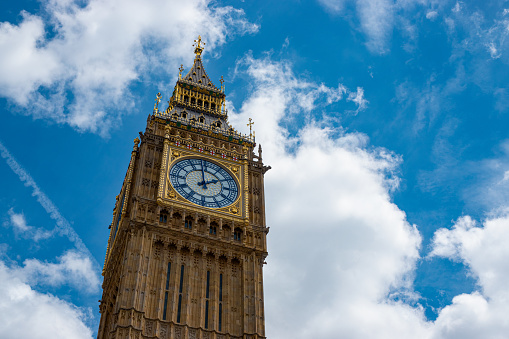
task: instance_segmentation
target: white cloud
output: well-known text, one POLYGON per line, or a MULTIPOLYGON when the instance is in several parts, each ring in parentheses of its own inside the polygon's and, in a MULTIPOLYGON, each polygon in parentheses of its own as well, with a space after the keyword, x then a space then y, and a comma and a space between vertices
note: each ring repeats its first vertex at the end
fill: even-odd
POLYGON ((433 240, 431 256, 443 257, 462 262, 468 266, 472 275, 477 278, 480 290, 469 294, 463 294, 455 297, 451 305, 444 307, 435 323, 437 333, 446 338, 505 338, 509 332, 509 323, 506 316, 509 312, 509 261, 509 216, 507 212, 500 215, 489 218, 480 226, 470 216, 460 217, 451 229, 440 229, 436 232, 433 240))
POLYGON ((426 13, 426 18, 432 21, 434 21, 438 16, 438 12, 433 10, 431 10, 426 13))
POLYGON ((503 175, 503 177, 502 181, 504 182, 509 181, 509 171, 505 171, 503 175))
POLYGON ((493 42, 491 42, 486 45, 488 46, 486 46, 489 52, 492 59, 496 59, 500 58, 501 54, 500 54, 495 45, 493 42))
POLYGON ((219 7, 206 0, 180 1, 170 1, 162 0, 147 2, 139 0, 106 1, 92 0, 82 7, 75 1, 51 1, 43 5, 49 21, 44 22, 41 16, 24 13, 22 22, 18 25, 5 22, 0 25, 0 48, 3 52, 0 56, 0 95, 12 99, 28 115, 53 119, 58 122, 70 124, 79 130, 106 133, 113 123, 119 122, 124 111, 134 105, 128 88, 133 82, 145 77, 151 80, 151 75, 174 71, 183 60, 189 60, 192 56, 190 42, 200 34, 207 43, 207 51, 212 51, 217 46, 225 43, 227 36, 257 32, 258 26, 245 20, 243 11, 230 7, 219 7), (54 30, 56 34, 48 39, 45 25, 54 30))
POLYGON ((95 293, 99 291, 100 282, 96 272, 93 267, 93 264, 90 258, 85 256, 81 253, 70 249, 59 258, 57 263, 42 262, 36 259, 28 259, 23 262, 23 266, 17 270, 17 274, 23 277, 23 281, 28 281, 32 285, 47 285, 56 287, 64 285, 69 285, 78 290, 83 290, 89 293, 95 293))
POLYGON ((357 0, 357 8, 361 23, 361 27, 368 37, 367 46, 370 50, 377 53, 384 54, 388 52, 387 42, 391 39, 394 22, 394 3, 390 0, 357 0))
POLYGON ((6 224, 7 226, 11 225, 14 229, 16 233, 26 238, 29 238, 37 242, 42 239, 46 239, 52 236, 54 232, 52 231, 46 230, 42 228, 36 228, 32 226, 27 225, 25 217, 23 213, 18 213, 20 214, 14 212, 12 207, 8 212, 10 220, 10 224, 8 221, 6 224))
POLYGON ((0 314, 2 314, 2 326, 0 326, 0 337, 7 339, 30 338, 42 339, 47 338, 68 338, 73 339, 92 338, 92 331, 83 323, 87 320, 89 311, 77 307, 50 294, 45 294, 35 291, 24 281, 19 278, 15 272, 0 261, 0 314))
POLYGON ((374 53, 383 54, 389 51, 387 45, 392 33, 394 22, 394 0, 318 0, 329 12, 336 14, 341 14, 345 7, 346 3, 354 1, 359 18, 362 31, 366 34, 367 39, 366 44, 369 50, 374 53))
POLYGON ((479 228, 470 217, 460 218, 452 230, 441 230, 436 233, 431 256, 447 257, 465 263, 480 286, 480 291, 456 296, 450 304, 439 311, 437 321, 427 321, 412 286, 413 276, 421 238, 416 228, 407 222, 404 212, 391 202, 390 191, 398 188, 399 181, 396 174, 401 158, 385 149, 370 147, 366 136, 334 129, 323 120, 308 119, 297 135, 289 138, 291 132, 284 127, 289 116, 301 116, 310 109, 327 103, 327 97, 313 96, 304 104, 295 98, 314 92, 319 85, 297 79, 288 63, 249 57, 244 60, 245 71, 252 79, 253 88, 244 104, 232 118, 240 125, 250 117, 254 118, 258 131, 257 140, 264 148, 264 163, 273 167, 265 176, 269 253, 265 270, 265 295, 268 337, 317 338, 396 338, 445 339, 504 338, 509 330, 505 314, 509 313, 509 288, 506 283, 509 279, 509 216, 498 216, 488 220, 479 228))
POLYGON ((364 110, 367 106, 368 102, 365 98, 364 96, 364 92, 363 88, 359 87, 357 87, 357 92, 353 92, 349 93, 347 100, 356 103, 358 107, 357 111, 364 110))
MULTIPOLYGON (((258 131, 257 140, 264 148, 264 162, 273 167, 265 176, 269 233, 269 256, 265 274, 265 288, 268 337, 315 338, 424 338, 427 332, 422 310, 391 299, 387 296, 393 292, 411 295, 411 275, 418 253, 421 239, 417 230, 406 221, 405 214, 392 203, 388 192, 398 186, 398 180, 394 175, 401 160, 398 156, 384 149, 371 149, 365 135, 358 133, 346 133, 332 129, 326 122, 309 120, 295 138, 287 138, 290 132, 282 126, 292 110, 295 117, 305 115, 314 107, 327 104, 328 97, 312 95, 321 86, 298 78, 292 71, 289 63, 248 57, 243 61, 254 88, 237 115, 231 117, 240 123, 253 116, 258 131), (303 102, 297 99, 302 96, 307 97, 303 102)), ((361 91, 357 90, 354 96, 360 106, 361 91)), ((329 92, 322 88, 321 93, 329 92)))

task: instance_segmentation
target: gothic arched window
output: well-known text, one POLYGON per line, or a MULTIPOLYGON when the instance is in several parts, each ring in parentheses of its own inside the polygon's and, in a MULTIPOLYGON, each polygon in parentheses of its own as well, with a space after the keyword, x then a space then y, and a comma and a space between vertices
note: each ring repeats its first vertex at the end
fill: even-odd
POLYGON ((165 210, 161 210, 160 215, 160 217, 159 222, 162 223, 167 223, 168 215, 167 211, 165 210))
POLYGON ((235 228, 234 233, 234 240, 239 241, 241 241, 242 230, 239 228, 235 228))
POLYGON ((210 225, 209 232, 210 235, 215 235, 217 234, 217 230, 218 226, 216 222, 212 222, 210 225))

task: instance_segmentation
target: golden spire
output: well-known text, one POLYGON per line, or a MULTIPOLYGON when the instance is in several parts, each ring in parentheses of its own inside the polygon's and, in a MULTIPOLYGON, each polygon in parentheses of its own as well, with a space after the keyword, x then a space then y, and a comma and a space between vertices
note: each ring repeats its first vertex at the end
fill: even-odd
POLYGON ((199 35, 198 39, 193 41, 196 43, 192 45, 195 46, 195 51, 194 51, 198 58, 198 56, 200 56, 204 49, 204 47, 203 47, 206 44, 201 40, 201 36, 199 35), (202 45, 203 44, 203 46, 202 45))
POLYGON ((250 130, 250 136, 251 136, 253 135, 252 130, 252 126, 254 123, 250 117, 249 119, 249 123, 246 125, 249 126, 250 130))
POLYGON ((182 72, 184 69, 182 63, 179 69, 179 81, 182 77, 182 72))
POLYGON ((156 96, 154 107, 154 111, 158 112, 158 105, 161 100, 162 97, 160 92, 158 92, 156 96))
POLYGON ((223 92, 225 91, 224 80, 222 75, 220 80, 221 86, 221 91, 223 92))

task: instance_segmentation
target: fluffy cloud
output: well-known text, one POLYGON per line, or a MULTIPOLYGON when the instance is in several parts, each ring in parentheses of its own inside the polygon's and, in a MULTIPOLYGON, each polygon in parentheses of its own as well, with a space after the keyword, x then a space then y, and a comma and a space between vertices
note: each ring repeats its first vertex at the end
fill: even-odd
POLYGON ((53 235, 53 231, 49 231, 42 228, 36 228, 32 226, 27 225, 27 223, 24 214, 20 213, 20 214, 14 212, 12 207, 8 212, 9 217, 11 221, 4 224, 7 226, 12 226, 16 234, 23 236, 21 237, 29 238, 37 242, 42 239, 47 239, 53 235))
MULTIPOLYGON (((395 174, 401 159, 385 149, 369 147, 367 137, 363 134, 338 132, 325 122, 334 119, 315 120, 307 115, 313 107, 327 104, 331 95, 315 96, 318 87, 321 93, 351 93, 342 85, 337 86, 342 90, 328 89, 296 77, 288 63, 248 57, 244 60, 245 71, 253 80, 254 88, 237 115, 232 116, 237 125, 253 116, 258 131, 257 141, 263 145, 264 162, 273 167, 266 175, 268 226, 272 228, 269 235, 269 256, 266 271, 266 289, 267 335, 273 337, 309 338, 388 338, 425 338, 426 328, 422 310, 408 305, 401 301, 414 298, 411 288, 411 273, 417 259, 421 238, 416 228, 408 223, 403 212, 391 202, 389 192, 397 187, 399 182, 395 174), (285 119, 299 119, 304 116, 308 122, 294 137, 284 126, 285 119)), ((360 98, 363 89, 355 91, 360 98)), ((355 103, 344 103, 346 109, 355 103)))
POLYGON ((79 290, 83 290, 89 293, 94 293, 99 291, 100 282, 92 262, 90 258, 83 254, 74 250, 69 250, 57 259, 57 263, 43 262, 37 259, 28 259, 23 262, 23 267, 19 268, 14 272, 25 281, 29 282, 33 285, 45 285, 54 286, 69 285, 79 290))
POLYGON ((478 279, 480 291, 469 294, 463 294, 455 297, 451 305, 444 307, 435 323, 435 329, 438 337, 451 338, 505 338, 509 332, 509 323, 506 316, 509 312, 509 287, 506 283, 509 279, 509 248, 507 244, 509 240, 509 214, 505 213, 501 215, 489 218, 480 226, 468 216, 463 217, 457 220, 452 229, 439 229, 434 235, 431 257, 442 257, 465 263, 469 268, 472 275, 478 279))
MULTIPOLYGON (((238 126, 252 116, 258 130, 257 141, 263 145, 264 162, 273 168, 265 175, 267 222, 270 228, 268 264, 265 269, 265 297, 268 336, 300 338, 417 338, 421 339, 484 338, 505 338, 509 328, 505 315, 509 313, 508 265, 509 215, 490 218, 481 228, 469 217, 460 218, 452 230, 442 229, 436 232, 430 257, 440 256, 463 262, 478 281, 480 291, 456 296, 451 304, 440 310, 436 321, 427 321, 417 295, 413 292, 412 281, 421 241, 418 230, 407 222, 404 212, 391 202, 390 191, 398 188, 399 181, 396 175, 401 159, 386 149, 370 147, 366 136, 359 133, 347 133, 330 124, 336 120, 325 117, 322 121, 311 118, 309 109, 327 104, 329 96, 317 96, 313 94, 321 85, 311 83, 294 75, 289 63, 248 57, 241 62, 245 67, 242 71, 251 77, 252 91, 238 112, 231 117, 238 126), (286 128, 288 119, 299 119, 303 117, 306 122, 296 135, 286 128)), ((337 93, 336 88, 322 89, 320 93, 337 93)), ((345 93, 349 90, 340 84, 338 88, 345 93)))
POLYGON ((190 42, 201 33, 210 50, 226 41, 227 36, 256 32, 258 27, 246 21, 242 11, 229 7, 216 7, 206 0, 180 1, 152 1, 148 3, 140 0, 90 1, 83 8, 78 2, 53 0, 44 5, 50 21, 44 22, 41 16, 24 13, 22 22, 18 25, 5 22, 0 24, 0 48, 3 52, 0 56, 0 95, 11 99, 27 114, 37 117, 51 118, 61 123, 67 123, 80 130, 106 133, 113 122, 117 121, 125 109, 134 106, 128 86, 147 75, 176 69, 182 60, 189 59, 190 42), (45 26, 49 26, 56 33, 49 37, 45 26))
POLYGON ((17 272, 13 271, 0 261, 0 314, 2 314, 2 326, 0 326, 0 337, 8 339, 23 338, 70 338, 75 339, 92 338, 92 332, 85 324, 88 311, 81 309, 52 295, 40 293, 34 290, 24 281, 18 277, 17 272))

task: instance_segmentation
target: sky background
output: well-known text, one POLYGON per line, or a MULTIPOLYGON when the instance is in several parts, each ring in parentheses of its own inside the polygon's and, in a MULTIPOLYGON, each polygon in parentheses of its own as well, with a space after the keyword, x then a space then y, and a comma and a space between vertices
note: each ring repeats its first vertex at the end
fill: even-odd
POLYGON ((217 86, 224 75, 230 123, 246 133, 248 118, 253 118, 258 143, 262 144, 264 163, 273 167, 265 176, 269 256, 265 268, 266 336, 275 338, 507 338, 509 306, 509 85, 509 1, 389 0, 216 1, 49 0, 0 2, 0 309, 2 338, 95 338, 100 317, 97 300, 101 298, 102 269, 114 203, 127 169, 134 138, 143 131, 158 91, 163 94, 162 109, 171 96, 181 63, 187 71, 193 62, 193 41, 200 33, 206 44, 203 59, 208 75, 217 86))

